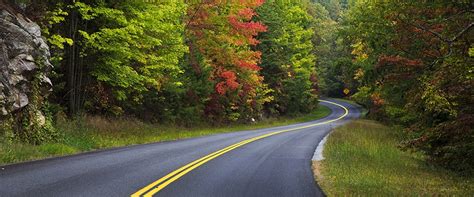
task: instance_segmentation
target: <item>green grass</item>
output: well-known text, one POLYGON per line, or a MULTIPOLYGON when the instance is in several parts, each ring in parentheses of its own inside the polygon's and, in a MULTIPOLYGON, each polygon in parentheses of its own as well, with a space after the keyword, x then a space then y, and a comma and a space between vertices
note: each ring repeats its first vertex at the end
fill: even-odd
POLYGON ((295 117, 285 117, 268 119, 252 124, 235 124, 217 127, 208 125, 200 125, 190 128, 169 125, 147 124, 137 120, 111 120, 100 117, 85 117, 80 120, 60 122, 55 125, 61 132, 63 136, 58 142, 51 143, 47 143, 37 146, 20 143, 10 143, 0 142, 0 165, 6 164, 66 155, 107 148, 172 140, 195 137, 219 133, 245 130, 249 130, 279 126, 319 119, 330 114, 330 109, 324 106, 320 105, 317 110, 312 113, 295 117))
POLYGON ((405 152, 397 148, 401 131, 400 129, 387 127, 376 122, 367 120, 358 120, 336 129, 329 137, 325 147, 324 153, 325 161, 312 163, 319 184, 328 196, 451 196, 472 196, 474 192, 474 177, 463 177, 450 171, 426 163, 422 155, 418 153, 405 152))

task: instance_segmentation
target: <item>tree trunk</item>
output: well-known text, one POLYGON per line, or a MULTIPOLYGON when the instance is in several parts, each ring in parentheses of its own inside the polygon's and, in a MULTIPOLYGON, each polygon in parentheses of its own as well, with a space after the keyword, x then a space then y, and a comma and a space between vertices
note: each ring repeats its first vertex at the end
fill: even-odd
POLYGON ((76 88, 77 88, 76 80, 77 76, 76 59, 77 43, 76 45, 77 37, 76 39, 77 25, 78 18, 76 10, 72 10, 70 14, 70 22, 68 32, 68 37, 74 41, 73 45, 68 47, 66 58, 68 71, 67 74, 67 83, 69 98, 68 107, 68 111, 71 116, 76 115, 78 111, 76 102, 77 104, 76 98, 77 92, 76 88))

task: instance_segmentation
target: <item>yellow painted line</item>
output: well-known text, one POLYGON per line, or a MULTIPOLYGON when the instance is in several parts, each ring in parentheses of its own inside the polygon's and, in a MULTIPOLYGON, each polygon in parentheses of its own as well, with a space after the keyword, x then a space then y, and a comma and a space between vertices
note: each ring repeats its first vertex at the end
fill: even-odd
POLYGON ((322 122, 299 127, 277 131, 245 140, 226 147, 220 150, 214 152, 192 162, 172 172, 152 183, 143 188, 131 195, 131 197, 138 197, 142 196, 146 197, 150 197, 152 196, 173 182, 177 180, 191 171, 196 168, 228 152, 252 142, 268 137, 282 133, 297 130, 303 129, 333 122, 337 121, 347 116, 349 112, 347 108, 337 103, 332 102, 324 100, 319 101, 335 105, 344 109, 345 113, 338 118, 322 122))
POLYGON ((241 143, 246 142, 244 141, 243 141, 236 144, 232 145, 220 150, 214 152, 206 156, 192 162, 170 173, 156 181, 141 189, 135 193, 130 196, 134 197, 138 197, 139 195, 144 193, 151 189, 155 186, 159 184, 165 180, 175 175, 189 167, 194 165, 210 157, 215 154, 217 154, 235 146, 236 146, 241 143))

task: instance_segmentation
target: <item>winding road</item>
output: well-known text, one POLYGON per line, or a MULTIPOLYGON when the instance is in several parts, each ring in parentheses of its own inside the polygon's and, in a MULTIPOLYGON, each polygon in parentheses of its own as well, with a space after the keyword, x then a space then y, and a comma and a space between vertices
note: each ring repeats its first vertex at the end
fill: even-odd
POLYGON ((0 196, 117 196, 256 196, 324 196, 314 180, 311 168, 311 159, 318 144, 332 128, 360 116, 360 109, 343 101, 327 100, 319 103, 330 108, 332 112, 329 116, 315 121, 272 128, 219 134, 189 139, 118 148, 44 160, 4 166, 0 170, 0 196))

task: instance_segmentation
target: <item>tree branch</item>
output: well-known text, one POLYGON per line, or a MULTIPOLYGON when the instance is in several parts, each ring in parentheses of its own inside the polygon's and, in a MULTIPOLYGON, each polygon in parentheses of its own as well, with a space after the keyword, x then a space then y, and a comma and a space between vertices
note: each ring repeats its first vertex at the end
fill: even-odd
POLYGON ((454 42, 455 41, 459 38, 470 29, 474 26, 474 22, 471 22, 468 26, 461 31, 454 37, 450 40, 450 42, 454 42))
POLYGON ((420 25, 413 23, 407 23, 421 30, 428 32, 432 34, 441 40, 445 42, 450 43, 450 40, 449 40, 445 38, 440 34, 429 29, 420 25))

